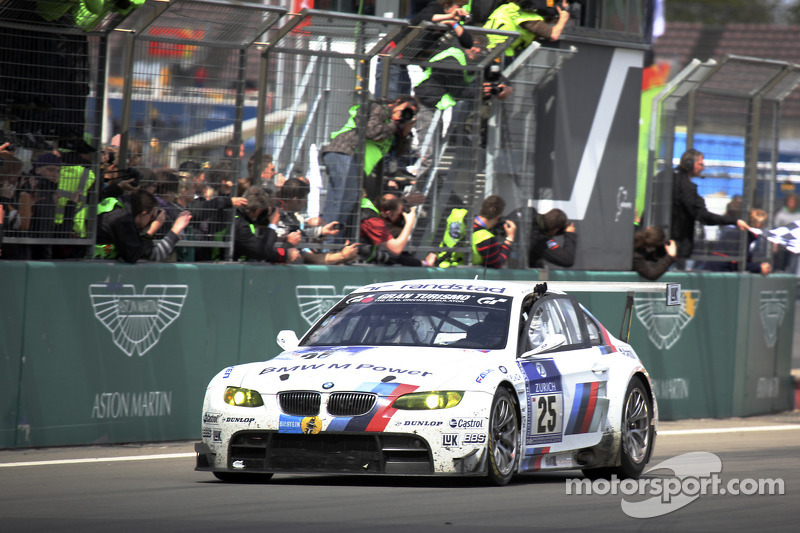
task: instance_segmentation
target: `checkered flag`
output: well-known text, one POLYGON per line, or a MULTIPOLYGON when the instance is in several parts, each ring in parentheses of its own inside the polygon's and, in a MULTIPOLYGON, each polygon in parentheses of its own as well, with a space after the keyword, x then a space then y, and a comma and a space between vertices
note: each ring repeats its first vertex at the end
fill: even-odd
MULTIPOLYGON (((766 236, 769 241, 785 247, 788 251, 796 254, 800 254, 800 219, 787 225, 770 230, 766 232, 766 236)), ((755 228, 751 228, 752 233, 760 234, 761 232, 755 228)))

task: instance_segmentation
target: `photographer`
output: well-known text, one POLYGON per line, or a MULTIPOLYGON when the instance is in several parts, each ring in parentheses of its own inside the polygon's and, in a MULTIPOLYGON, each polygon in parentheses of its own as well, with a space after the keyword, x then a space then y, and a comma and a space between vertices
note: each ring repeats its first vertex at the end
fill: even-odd
POLYGON ((562 0, 560 7, 556 1, 554 7, 547 7, 547 0, 515 0, 515 1, 500 5, 489 17, 483 27, 487 29, 518 32, 520 36, 504 53, 510 58, 517 54, 535 40, 546 41, 557 41, 570 18, 570 7, 567 0, 562 0))
MULTIPOLYGON (((356 232, 354 217, 361 196, 362 182, 354 156, 362 137, 366 137, 363 167, 364 176, 369 176, 390 149, 394 149, 399 157, 411 150, 412 130, 418 106, 417 100, 413 96, 403 95, 392 101, 382 100, 369 102, 366 109, 362 110, 360 104, 350 107, 350 118, 343 128, 331 134, 332 141, 321 150, 321 159, 326 168, 328 176, 327 194, 322 213, 323 219, 327 221, 339 221, 345 226, 338 237, 343 241, 343 236, 354 241, 356 232)), ((375 187, 365 184, 367 190, 375 187)))
POLYGON ((576 255, 577 235, 574 224, 568 221, 566 214, 560 209, 553 209, 544 214, 533 212, 529 253, 529 267, 536 268, 544 268, 544 261, 548 261, 556 265, 564 267, 571 267, 574 263, 576 255), (557 242, 556 236, 562 236, 562 243, 557 242))
POLYGON ((153 194, 144 190, 137 190, 129 195, 125 195, 120 198, 112 197, 107 198, 98 205, 98 219, 97 236, 94 257, 98 259, 119 259, 132 264, 141 259, 153 261, 161 261, 169 255, 181 238, 181 234, 192 218, 190 212, 184 211, 178 216, 171 229, 163 239, 153 240, 154 236, 166 218, 164 211, 158 208, 157 200, 153 194))
POLYGON ((472 240, 472 264, 484 266, 488 268, 502 268, 508 260, 515 236, 516 226, 514 222, 502 219, 502 214, 505 209, 505 201, 499 195, 489 195, 482 204, 478 216, 474 218, 472 240), (506 234, 498 236, 492 230, 496 230, 503 228, 498 233, 506 234))
POLYGON ((379 199, 377 207, 367 198, 362 198, 361 242, 366 244, 358 251, 364 262, 390 265, 395 264, 400 264, 404 266, 434 266, 437 254, 429 253, 425 260, 420 260, 405 250, 417 219, 417 210, 416 206, 406 209, 400 199, 391 194, 385 194, 379 199), (392 233, 393 226, 400 226, 402 221, 402 228, 396 236, 392 233))
POLYGON ((234 257, 242 261, 254 260, 275 263, 291 263, 297 261, 300 256, 299 251, 293 247, 300 239, 299 231, 295 232, 288 237, 288 242, 293 243, 291 248, 275 248, 278 239, 276 231, 278 221, 280 217, 280 211, 274 204, 270 195, 260 187, 252 186, 243 195, 247 203, 245 208, 237 210, 234 229, 234 257))

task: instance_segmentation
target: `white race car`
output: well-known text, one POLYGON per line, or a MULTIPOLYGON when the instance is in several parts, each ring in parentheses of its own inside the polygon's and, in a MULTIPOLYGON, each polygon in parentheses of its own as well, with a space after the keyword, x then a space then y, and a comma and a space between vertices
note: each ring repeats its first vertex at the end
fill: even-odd
POLYGON ((574 297, 540 283, 458 280, 413 280, 371 284, 355 290, 327 312, 299 341, 293 331, 281 331, 277 341, 285 351, 266 361, 224 368, 209 384, 204 401, 201 442, 196 444, 196 470, 209 471, 225 482, 267 477, 275 473, 306 473, 487 476, 491 484, 506 485, 514 474, 544 470, 579 469, 588 477, 638 477, 652 454, 657 428, 657 405, 648 373, 630 345, 612 336, 574 297))

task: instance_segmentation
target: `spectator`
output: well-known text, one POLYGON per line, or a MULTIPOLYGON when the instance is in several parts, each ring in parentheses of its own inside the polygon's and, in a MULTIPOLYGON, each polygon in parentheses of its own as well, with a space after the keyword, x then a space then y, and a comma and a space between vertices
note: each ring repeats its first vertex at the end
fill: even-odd
POLYGON ((2 241, 3 231, 7 235, 15 236, 29 229, 32 213, 33 193, 32 189, 22 190, 19 186, 21 178, 22 162, 10 153, 3 151, 7 143, 0 146, 0 257, 7 259, 29 259, 29 249, 26 245, 10 244, 6 243, 4 248, 2 241))
MULTIPOLYGON (((400 42, 406 37, 413 27, 420 26, 424 21, 442 24, 449 26, 464 49, 469 49, 473 44, 472 35, 460 24, 469 19, 469 14, 464 7, 468 0, 433 0, 428 3, 418 12, 410 18, 408 28, 400 32, 396 38, 382 52, 387 55, 400 42)), ((410 92, 411 85, 406 66, 392 63, 389 72, 389 81, 387 98, 393 99, 410 92)), ((417 51, 412 59, 408 57, 408 52, 404 53, 405 58, 420 61, 427 60, 436 42, 442 35, 439 30, 433 30, 424 34, 420 41, 412 46, 417 51)), ((384 62, 378 71, 376 81, 376 93, 380 94, 382 90, 382 78, 385 74, 386 67, 384 62)))
POLYGON ((244 198, 247 203, 245 208, 237 211, 234 230, 234 256, 241 261, 255 260, 276 263, 294 263, 301 257, 297 248, 276 248, 277 238, 277 223, 280 217, 280 210, 274 206, 269 193, 259 186, 252 186, 244 193, 244 198))
POLYGON ((286 179, 282 174, 277 173, 275 164, 271 155, 267 154, 262 154, 261 171, 257 172, 255 168, 256 153, 248 159, 247 170, 247 176, 238 181, 239 193, 240 197, 251 185, 261 186, 272 194, 283 185, 286 179))
MULTIPOLYGON (((798 205, 798 196, 794 193, 789 193, 784 196, 784 204, 779 211, 775 214, 773 227, 781 227, 800 220, 800 205, 798 205)), ((795 273, 797 270, 797 254, 792 253, 782 247, 777 247, 775 251, 775 270, 795 273)))
POLYGON ((672 239, 667 243, 664 230, 659 227, 648 227, 634 233, 633 266, 633 270, 648 280, 655 281, 664 274, 676 260, 676 244, 672 239))
POLYGON ((743 220, 739 220, 729 215, 720 215, 712 213, 707 210, 705 200, 697 193, 697 185, 692 181, 692 177, 699 177, 704 169, 704 157, 702 153, 693 149, 688 149, 681 157, 679 165, 673 170, 672 205, 672 210, 670 236, 677 244, 678 267, 684 268, 686 259, 691 257, 694 245, 695 221, 705 225, 735 225, 741 230, 748 230, 750 226, 743 220))
POLYGON ((474 219, 472 238, 472 264, 485 266, 489 268, 502 268, 507 262, 515 236, 516 226, 511 220, 502 220, 502 214, 505 209, 505 201, 499 195, 490 195, 483 201, 478 216, 474 219), (491 231, 501 224, 506 236, 501 240, 491 231))
POLYGON ((158 208, 157 200, 153 194, 143 190, 137 190, 120 198, 112 197, 107 198, 98 205, 98 223, 97 238, 94 257, 104 259, 119 259, 132 264, 141 259, 153 261, 162 261, 169 255, 181 238, 181 234, 191 220, 191 214, 187 211, 182 211, 163 240, 152 240, 156 233, 166 219, 166 213, 158 208))
POLYGON ((377 207, 366 197, 362 201, 361 242, 369 245, 361 250, 366 262, 371 262, 383 264, 400 264, 404 266, 435 266, 436 253, 429 253, 425 260, 420 260, 405 250, 417 219, 416 206, 406 211, 402 203, 395 195, 385 194, 380 200, 377 207), (402 228, 397 236, 392 236, 391 225, 403 222, 402 228), (379 254, 388 250, 388 254, 379 254))
POLYGON ((569 19, 568 2, 564 0, 560 6, 556 3, 552 8, 541 6, 542 2, 535 0, 517 0, 501 5, 494 10, 484 25, 484 28, 497 30, 517 32, 520 36, 505 50, 505 54, 509 59, 520 52, 535 40, 544 41, 557 41, 569 19))
POLYGON ((576 254, 577 236, 574 224, 568 221, 566 214, 561 209, 553 209, 542 215, 534 211, 529 250, 529 266, 535 268, 543 268, 545 260, 562 267, 571 267, 574 263, 576 254), (557 242, 556 236, 562 236, 562 243, 557 242))
MULTIPOLYGON (((698 263, 695 268, 699 270, 705 270, 721 272, 735 272, 739 270, 739 262, 736 258, 740 256, 742 233, 736 225, 727 225, 720 228, 717 245, 712 253, 720 259, 720 261, 710 261, 698 263)), ((773 270, 769 261, 761 261, 766 257, 768 241, 763 237, 749 231, 746 233, 747 245, 745 271, 767 275, 773 270)), ((766 212, 759 209, 752 209, 749 218, 749 227, 756 228, 762 230, 765 226, 767 218, 766 212)), ((731 203, 735 203, 734 199, 731 203)))
MULTIPOLYGON (((304 212, 307 207, 307 198, 310 190, 309 183, 299 178, 295 177, 289 179, 277 192, 276 203, 280 210, 281 215, 277 223, 277 233, 280 240, 291 239, 290 244, 295 246, 304 238, 308 241, 315 241, 320 242, 324 239, 339 234, 338 222, 325 223, 318 217, 307 219, 304 212)), ((340 251, 324 253, 315 251, 309 248, 300 249, 300 253, 304 263, 309 264, 341 264, 355 260, 358 254, 358 243, 349 244, 349 241, 340 251)))
MULTIPOLYGON (((354 155, 362 136, 366 137, 363 169, 364 175, 369 175, 394 144, 397 155, 401 156, 409 151, 413 125, 418 106, 416 99, 410 96, 402 96, 391 102, 386 100, 368 102, 365 112, 359 112, 360 105, 353 106, 350 110, 350 119, 342 129, 331 134, 332 142, 322 149, 322 160, 327 169, 328 177, 327 195, 322 213, 323 219, 329 221, 338 220, 345 226, 344 233, 347 238, 351 238, 355 235, 354 216, 362 186, 354 155)), ((370 187, 365 186, 369 192, 370 187)))

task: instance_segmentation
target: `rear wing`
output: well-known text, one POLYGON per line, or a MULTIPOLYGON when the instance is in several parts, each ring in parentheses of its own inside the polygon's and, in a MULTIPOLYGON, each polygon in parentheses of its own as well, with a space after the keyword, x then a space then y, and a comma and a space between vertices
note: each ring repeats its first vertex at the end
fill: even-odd
POLYGON ((535 293, 544 294, 549 290, 554 290, 567 293, 576 292, 610 292, 627 293, 625 313, 624 312, 619 338, 625 342, 629 342, 630 330, 632 322, 634 298, 634 293, 665 293, 665 302, 667 306, 681 305, 681 283, 645 282, 593 282, 571 281, 548 281, 546 282, 531 282, 535 287, 535 293))

